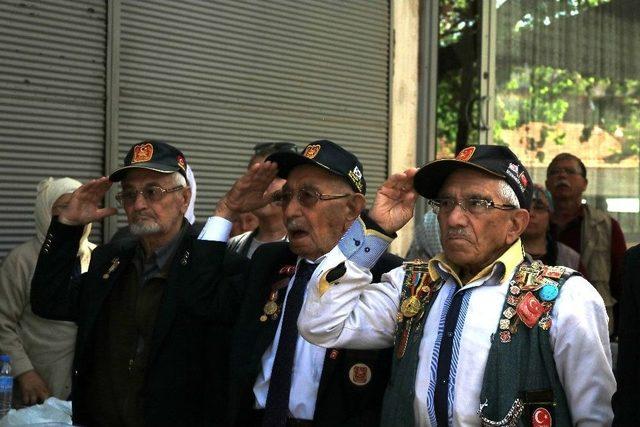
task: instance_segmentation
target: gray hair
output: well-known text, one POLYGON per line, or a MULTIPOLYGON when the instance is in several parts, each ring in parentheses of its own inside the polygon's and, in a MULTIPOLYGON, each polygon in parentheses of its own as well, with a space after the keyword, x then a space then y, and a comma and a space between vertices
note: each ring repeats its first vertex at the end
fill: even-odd
POLYGON ((175 186, 179 186, 188 187, 186 178, 180 173, 178 172, 173 172, 171 175, 175 186))
POLYGON ((516 194, 512 187, 504 180, 500 180, 499 183, 498 193, 503 203, 515 206, 516 208, 520 208, 520 204, 516 194))

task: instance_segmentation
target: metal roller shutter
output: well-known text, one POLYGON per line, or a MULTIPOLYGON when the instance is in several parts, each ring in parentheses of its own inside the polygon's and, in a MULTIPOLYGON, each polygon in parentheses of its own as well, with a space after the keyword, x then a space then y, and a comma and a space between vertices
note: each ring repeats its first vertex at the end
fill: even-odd
MULTIPOLYGON (((9 250, 36 234, 33 214, 37 183, 45 177, 71 176, 82 181, 102 175, 104 158, 105 57, 106 45, 106 3, 101 0, 65 1, 61 0, 31 1, 14 1, 0 0, 0 201, 0 260, 9 250)), ((99 243, 101 239, 101 225, 94 226, 92 241, 99 243)))
POLYGON ((163 139, 182 149, 193 168, 197 181, 197 215, 201 219, 211 214, 218 199, 244 169, 256 142, 287 140, 303 145, 315 139, 328 138, 354 151, 363 163, 370 189, 375 189, 387 175, 389 20, 389 5, 386 0, 340 2, 271 0, 264 1, 142 1, 124 0, 122 4, 119 73, 118 135, 121 162, 131 144, 149 138, 163 139))

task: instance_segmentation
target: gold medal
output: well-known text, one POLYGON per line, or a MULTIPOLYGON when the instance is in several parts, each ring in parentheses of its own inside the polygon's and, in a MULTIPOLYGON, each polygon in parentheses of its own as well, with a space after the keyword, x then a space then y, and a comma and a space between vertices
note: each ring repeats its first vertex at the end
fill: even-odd
POLYGON ((264 305, 263 310, 266 315, 270 316, 274 314, 278 311, 278 306, 276 302, 274 301, 269 301, 264 305))
POLYGON ((262 314, 259 319, 261 322, 265 322, 269 319, 268 318, 267 316, 263 314, 263 316, 262 314))
POLYGON ((422 304, 419 299, 415 296, 410 296, 409 298, 404 300, 401 305, 401 313, 406 317, 412 317, 419 313, 422 308, 422 304))

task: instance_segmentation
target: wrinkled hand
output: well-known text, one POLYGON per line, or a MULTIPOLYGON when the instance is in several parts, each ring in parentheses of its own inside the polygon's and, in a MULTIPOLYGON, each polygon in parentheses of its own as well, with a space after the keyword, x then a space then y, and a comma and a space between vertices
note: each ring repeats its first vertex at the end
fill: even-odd
POLYGON ((277 163, 269 162, 255 164, 250 167, 245 174, 240 177, 222 199, 218 203, 215 213, 216 216, 220 216, 230 220, 234 219, 241 213, 249 212, 267 205, 271 200, 270 195, 265 193, 270 184, 276 176, 277 172, 277 163))
POLYGON ((60 222, 69 225, 85 225, 95 221, 99 221, 106 217, 113 215, 118 211, 114 208, 102 208, 100 207, 106 193, 113 184, 106 176, 101 178, 92 180, 75 190, 67 207, 60 213, 59 218, 60 222))
POLYGON ((27 406, 29 406, 43 402, 52 395, 46 383, 35 370, 31 370, 24 373, 17 377, 16 378, 22 397, 22 403, 27 406))
POLYGON ((418 169, 412 168, 400 173, 391 175, 378 190, 373 205, 368 214, 370 218, 376 222, 387 234, 392 234, 400 229, 413 217, 414 213, 415 202, 417 198, 417 193, 413 187, 413 178, 418 169))

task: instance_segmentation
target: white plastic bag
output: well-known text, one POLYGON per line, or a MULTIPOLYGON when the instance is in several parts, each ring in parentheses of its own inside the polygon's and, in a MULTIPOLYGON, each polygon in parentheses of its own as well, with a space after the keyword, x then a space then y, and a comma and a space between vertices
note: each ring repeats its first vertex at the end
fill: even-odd
POLYGON ((0 421, 0 427, 15 427, 32 426, 36 425, 42 427, 67 426, 72 425, 72 407, 71 402, 58 399, 54 397, 50 397, 42 404, 31 406, 17 410, 13 409, 4 417, 0 421))

